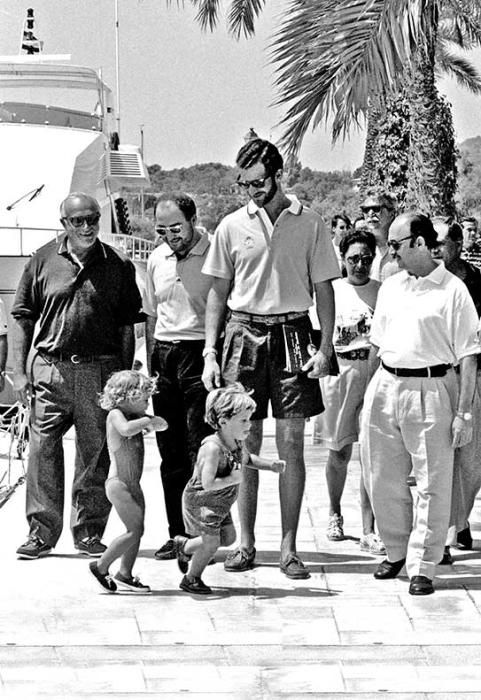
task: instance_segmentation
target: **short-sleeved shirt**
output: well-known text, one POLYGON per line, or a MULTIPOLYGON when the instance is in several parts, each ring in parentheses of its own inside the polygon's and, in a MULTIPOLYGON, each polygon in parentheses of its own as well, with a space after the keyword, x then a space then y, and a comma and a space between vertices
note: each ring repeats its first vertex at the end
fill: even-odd
POLYGON ((204 273, 215 277, 234 281, 227 304, 231 310, 266 315, 307 311, 312 304, 313 285, 339 277, 339 268, 331 239, 320 216, 294 199, 289 207, 283 210, 273 225, 263 208, 259 208, 252 200, 244 207, 226 216, 217 228, 203 269, 204 273))
POLYGON ((371 269, 370 276, 373 279, 382 283, 389 277, 397 273, 400 269, 398 263, 391 257, 389 249, 386 249, 384 253, 381 253, 378 247, 376 247, 376 252, 371 269))
POLYGON ((160 245, 150 255, 147 265, 147 272, 143 294, 143 309, 145 313, 156 318, 154 337, 163 341, 201 339, 205 339, 205 312, 208 292, 211 285, 211 278, 202 274, 201 270, 205 262, 210 243, 207 235, 203 233, 200 239, 184 258, 179 260, 165 242, 160 245))
MULTIPOLYGON (((334 281, 335 308, 336 312, 333 341, 335 352, 348 352, 363 348, 370 348, 370 332, 374 309, 363 300, 359 294, 359 287, 350 283, 345 279, 334 281)), ((379 283, 371 278, 362 289, 372 291, 373 297, 379 287, 379 283)))
POLYGON ((445 268, 441 262, 430 274, 424 277, 415 277, 404 270, 386 280, 381 286, 371 328, 371 342, 379 348, 379 355, 384 363, 392 367, 419 368, 441 364, 458 364, 461 358, 481 352, 477 336, 478 318, 474 304, 464 283, 445 268))
POLYGON ((8 326, 7 315, 5 307, 5 305, 2 299, 0 299, 0 336, 5 335, 8 333, 8 326))
POLYGON ((135 278, 135 266, 126 256, 109 246, 97 240, 81 266, 68 252, 65 235, 60 241, 52 241, 38 250, 26 265, 18 287, 11 315, 17 319, 28 319, 38 323, 38 331, 34 342, 36 350, 54 354, 59 352, 86 355, 120 354, 121 350, 121 327, 131 325, 141 319, 141 297, 135 278))

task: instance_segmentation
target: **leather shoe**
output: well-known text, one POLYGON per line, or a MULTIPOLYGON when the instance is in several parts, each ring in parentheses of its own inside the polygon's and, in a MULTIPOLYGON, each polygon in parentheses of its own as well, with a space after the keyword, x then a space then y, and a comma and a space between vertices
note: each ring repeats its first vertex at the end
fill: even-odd
POLYGON ((424 576, 419 575, 412 577, 409 588, 409 593, 412 595, 428 595, 434 593, 434 589, 433 585, 432 580, 424 576))
POLYGON ((441 565, 452 565, 454 560, 451 554, 449 546, 445 546, 442 560, 438 563, 441 565))
POLYGON ((404 558, 395 562, 391 562, 386 559, 382 561, 374 573, 374 578, 382 580, 395 578, 399 573, 403 567, 405 563, 405 558, 404 558))
POLYGON ((462 549, 473 550, 473 539, 471 533, 469 523, 466 528, 461 531, 457 533, 457 544, 458 548, 462 549))

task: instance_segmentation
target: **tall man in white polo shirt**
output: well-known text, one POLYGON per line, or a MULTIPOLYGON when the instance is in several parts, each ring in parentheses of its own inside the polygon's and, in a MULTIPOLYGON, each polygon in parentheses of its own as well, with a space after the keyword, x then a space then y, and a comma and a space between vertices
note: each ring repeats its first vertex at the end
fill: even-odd
MULTIPOLYGON (((305 418, 320 413, 322 406, 318 378, 327 374, 332 345, 334 314, 334 301, 331 280, 339 276, 339 270, 330 237, 318 215, 285 195, 282 189, 283 160, 276 146, 262 139, 253 139, 239 151, 236 162, 239 169, 238 182, 248 193, 250 200, 247 205, 224 218, 217 229, 203 271, 214 277, 207 304, 204 382, 207 388, 237 381, 252 391, 257 405, 248 442, 249 452, 258 453, 262 442, 262 427, 270 400, 276 424, 276 440, 279 457, 287 461, 287 468, 279 483, 282 529, 280 568, 285 575, 292 579, 308 578, 310 574, 296 553, 296 537, 305 481, 303 449, 305 418), (282 327, 286 324, 305 337, 311 328, 308 313, 314 294, 323 336, 320 350, 305 364, 302 372, 287 372, 282 327), (215 352, 215 344, 223 328, 227 310, 231 314, 226 327, 221 371, 215 352)), ((246 470, 240 490, 239 509, 241 528, 241 546, 226 559, 225 568, 229 571, 244 571, 253 565, 256 556, 254 530, 257 506, 258 476, 254 470, 246 470)))
POLYGON ((366 485, 371 498, 380 534, 385 544, 388 558, 381 563, 373 575, 378 579, 395 578, 405 563, 410 582, 409 592, 413 595, 426 595, 434 591, 432 582, 436 565, 442 558, 449 522, 454 448, 467 444, 472 436, 470 416, 476 377, 476 356, 480 351, 477 335, 478 318, 474 304, 465 285, 432 257, 431 251, 436 245, 436 233, 430 219, 424 215, 411 213, 398 216, 390 227, 388 244, 402 272, 387 279, 381 287, 371 329, 371 342, 378 347, 381 363, 366 392, 361 429, 361 446, 366 485), (417 496, 413 511, 411 492, 406 480, 412 469, 417 483, 417 496), (453 365, 460 366, 459 388, 453 365))
POLYGON ((143 305, 146 315, 146 349, 151 372, 158 375, 157 390, 152 399, 155 414, 164 418, 169 426, 167 431, 155 433, 161 458, 161 473, 169 532, 169 540, 154 554, 158 560, 175 558, 173 539, 176 535, 185 535, 181 502, 183 490, 191 474, 201 440, 211 431, 204 421, 206 391, 201 380, 203 365, 202 351, 205 343, 205 307, 211 279, 201 273, 210 243, 208 237, 196 228, 196 207, 192 198, 182 192, 162 195, 156 203, 155 214, 156 231, 162 242, 153 252, 148 260, 143 305))

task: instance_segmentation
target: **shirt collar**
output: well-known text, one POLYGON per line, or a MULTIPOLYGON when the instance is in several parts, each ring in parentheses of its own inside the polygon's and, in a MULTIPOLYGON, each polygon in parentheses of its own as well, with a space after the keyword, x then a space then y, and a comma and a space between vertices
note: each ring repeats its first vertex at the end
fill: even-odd
POLYGON ((404 273, 405 281, 418 286, 421 286, 427 283, 433 284, 439 286, 443 281, 447 272, 443 261, 436 261, 436 267, 427 275, 423 277, 417 277, 408 273, 406 269, 400 272, 404 273))
MULTIPOLYGON (((303 209, 303 206, 299 200, 293 195, 288 194, 287 196, 291 201, 290 206, 283 211, 285 211, 297 216, 300 215, 303 209)), ((261 209, 251 198, 247 205, 247 210, 248 214, 252 217, 256 215, 261 209)))
MULTIPOLYGON (((88 257, 89 259, 93 256, 98 254, 102 255, 104 259, 107 258, 107 255, 104 244, 97 238, 89 253, 88 257)), ((67 245, 67 234, 65 233, 60 237, 59 244, 56 252, 60 255, 70 255, 67 245)))

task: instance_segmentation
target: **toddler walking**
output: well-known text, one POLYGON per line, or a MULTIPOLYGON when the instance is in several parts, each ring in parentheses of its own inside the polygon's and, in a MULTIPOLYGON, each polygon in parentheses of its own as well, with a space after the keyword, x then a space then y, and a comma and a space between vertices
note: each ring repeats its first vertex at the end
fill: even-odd
POLYGON ((160 431, 167 429, 167 424, 164 419, 146 414, 149 399, 155 389, 155 381, 135 370, 125 370, 114 373, 108 380, 100 397, 100 406, 109 411, 106 423, 106 434, 111 463, 105 486, 107 496, 117 512, 127 531, 112 542, 98 560, 89 565, 90 571, 103 589, 111 593, 117 592, 117 587, 142 593, 150 593, 150 588, 131 574, 137 556, 144 525, 145 504, 140 482, 143 469, 144 453, 143 433, 153 430, 160 431), (112 578, 109 573, 109 566, 120 557, 120 565, 118 573, 112 578))
POLYGON ((230 546, 235 542, 236 534, 230 510, 238 495, 238 489, 244 467, 283 473, 287 464, 281 460, 272 462, 247 452, 244 442, 249 434, 251 416, 256 407, 256 403, 240 383, 228 387, 216 389, 210 392, 206 400, 205 421, 215 429, 215 434, 205 437, 200 447, 193 474, 183 493, 183 514, 186 530, 193 539, 178 535, 174 539, 178 565, 184 576, 180 584, 182 591, 198 594, 210 594, 213 590, 203 582, 201 576, 206 566, 220 546, 230 546))

